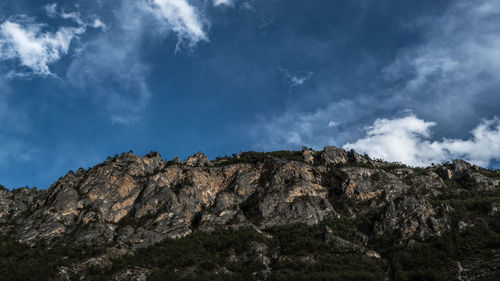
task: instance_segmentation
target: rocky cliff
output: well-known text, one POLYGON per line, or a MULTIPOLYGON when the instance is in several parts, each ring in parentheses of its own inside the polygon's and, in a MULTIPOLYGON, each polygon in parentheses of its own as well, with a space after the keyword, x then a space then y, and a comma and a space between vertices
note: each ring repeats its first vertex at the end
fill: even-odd
MULTIPOLYGON (((13 190, 0 189, 0 233, 31 245, 108 244, 121 245, 129 251, 149 246, 168 238, 181 238, 197 232, 208 232, 223 228, 250 228, 262 234, 274 227, 296 224, 317 225, 329 219, 348 219, 369 218, 369 223, 351 230, 342 239, 331 229, 325 229, 326 239, 353 251, 360 251, 377 258, 380 254, 367 248, 371 241, 379 241, 389 236, 402 245, 417 240, 438 237, 452 230, 463 230, 476 224, 477 217, 463 216, 453 202, 457 194, 496 194, 500 186, 500 171, 487 170, 459 160, 437 166, 422 168, 411 168, 404 165, 371 159, 367 156, 333 147, 326 147, 320 152, 303 147, 303 151, 262 153, 248 152, 211 161, 200 152, 182 162, 177 159, 165 162, 157 152, 140 157, 132 153, 125 153, 87 170, 71 171, 46 190, 22 188, 13 190)), ((485 209, 485 220, 497 217, 499 202, 495 199, 482 202, 476 207, 485 209)))

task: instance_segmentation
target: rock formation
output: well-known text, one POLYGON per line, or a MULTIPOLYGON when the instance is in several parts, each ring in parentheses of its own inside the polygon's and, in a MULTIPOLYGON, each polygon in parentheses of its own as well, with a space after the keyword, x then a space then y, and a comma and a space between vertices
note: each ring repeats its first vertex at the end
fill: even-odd
MULTIPOLYGON (((451 229, 462 229, 475 223, 471 221, 456 222, 452 217, 453 209, 449 204, 435 201, 439 196, 453 192, 471 191, 476 192, 498 190, 500 183, 498 171, 486 170, 460 160, 426 168, 411 168, 401 164, 372 160, 368 156, 334 147, 326 147, 320 152, 304 147, 297 158, 290 159, 287 154, 258 154, 259 158, 251 158, 245 153, 212 161, 204 154, 198 153, 184 161, 164 161, 157 152, 140 157, 130 152, 111 158, 91 169, 72 171, 57 181, 47 190, 22 188, 11 191, 0 187, 0 233, 11 236, 23 243, 34 244, 40 242, 50 245, 80 243, 94 244, 117 243, 132 249, 148 246, 167 238, 181 238, 198 231, 211 231, 218 228, 252 227, 259 231, 278 225, 301 223, 315 225, 328 218, 355 218, 363 216, 373 216, 373 225, 363 232, 353 229, 350 233, 350 241, 338 237, 328 228, 325 233, 325 239, 333 242, 346 251, 355 251, 380 258, 380 254, 367 248, 368 241, 385 237, 394 237, 403 243, 409 243, 414 239, 439 236, 451 229)), ((255 244, 254 252, 264 263, 268 263, 262 245, 255 244)), ((492 203, 490 215, 497 214, 498 203, 492 203)))
POLYGON ((469 190, 491 190, 499 187, 500 179, 487 177, 480 173, 479 168, 458 160, 449 165, 421 169, 417 172, 409 168, 383 168, 384 163, 372 160, 353 151, 348 152, 336 147, 325 147, 324 151, 318 152, 303 148, 303 162, 268 156, 259 163, 238 163, 226 165, 214 165, 203 153, 197 153, 181 164, 168 165, 157 152, 140 157, 132 153, 125 153, 87 170, 80 169, 61 178, 47 190, 40 190, 23 188, 12 191, 0 190, 0 232, 12 235, 23 242, 35 242, 41 240, 51 243, 57 241, 97 242, 101 243, 115 241, 141 246, 157 242, 165 238, 183 237, 197 230, 210 230, 217 227, 252 225, 261 230, 274 225, 297 223, 315 224, 327 217, 356 216, 372 207, 382 210, 374 228, 374 235, 397 234, 404 238, 415 236, 437 235, 451 227, 446 215, 449 210, 442 206, 433 206, 430 202, 431 198, 449 190, 443 180, 455 180, 463 182, 469 190))

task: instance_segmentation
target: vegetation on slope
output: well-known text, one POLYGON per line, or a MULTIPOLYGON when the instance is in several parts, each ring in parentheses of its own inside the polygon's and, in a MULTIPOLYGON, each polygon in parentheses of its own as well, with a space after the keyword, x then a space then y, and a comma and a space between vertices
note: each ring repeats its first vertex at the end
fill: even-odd
MULTIPOLYGON (((392 280, 454 280, 457 276, 457 262, 466 259, 482 259, 492 253, 498 253, 500 249, 500 216, 484 221, 478 220, 478 224, 462 231, 452 230, 439 237, 426 240, 413 241, 410 245, 395 243, 396 239, 388 238, 382 241, 370 241, 368 247, 382 254, 382 259, 371 258, 356 251, 346 251, 334 243, 325 240, 325 227, 332 229, 335 235, 349 239, 349 233, 354 229, 364 228, 369 229, 374 220, 365 218, 357 219, 329 219, 315 226, 300 224, 273 227, 262 234, 251 228, 217 230, 210 233, 200 232, 178 240, 168 239, 149 247, 137 250, 132 254, 115 259, 112 266, 107 268, 92 266, 72 276, 72 280, 81 280, 81 274, 85 275, 85 280, 109 280, 118 273, 135 268, 144 268, 150 271, 149 280, 261 280, 265 278, 269 280, 384 280, 387 272, 392 280), (268 268, 258 261, 260 253, 269 258, 268 268), (255 245, 263 245, 265 251, 261 253, 255 250, 255 245)), ((69 267, 74 264, 103 253, 105 249, 87 246, 46 248, 41 245, 30 247, 3 236, 0 241, 0 280, 59 280, 57 274, 62 266, 69 267)), ((461 205, 466 210, 475 203, 464 203, 461 194, 454 197, 450 195, 442 200, 453 204, 458 209, 461 205)), ((489 273, 482 280, 500 280, 500 271, 489 273)), ((483 197, 492 200, 497 200, 495 195, 483 197)), ((471 202, 478 201, 471 197, 471 202)))
MULTIPOLYGON (((252 228, 228 229, 217 229, 211 232, 197 232, 182 239, 167 239, 148 247, 135 250, 126 255, 113 259, 111 264, 96 262, 81 266, 91 258, 106 254, 110 247, 127 247, 131 245, 76 246, 63 246, 56 244, 52 249, 40 244, 32 247, 17 242, 6 236, 0 236, 0 280, 62 280, 61 272, 65 270, 70 280, 112 280, 119 276, 127 278, 127 272, 141 271, 147 273, 147 280, 378 280, 457 280, 458 276, 469 274, 479 280, 500 280, 500 214, 495 210, 500 202, 500 190, 479 191, 469 189, 470 184, 465 177, 445 181, 447 187, 426 198, 435 206, 449 206, 450 211, 445 217, 453 222, 451 230, 444 230, 440 236, 402 240, 398 237, 376 238, 374 234, 375 222, 379 221, 384 207, 377 206, 377 201, 358 201, 341 195, 334 203, 336 210, 346 216, 341 218, 329 218, 316 225, 296 224, 271 227, 262 232, 252 228), (354 212, 357 218, 349 218, 354 212)), ((300 151, 279 151, 275 152, 248 152, 217 159, 214 165, 225 165, 237 163, 257 164, 270 157, 294 161, 304 161, 300 151)), ((409 167, 403 164, 378 161, 365 163, 353 162, 334 165, 338 167, 358 167, 375 168, 387 171, 409 167)), ((474 172, 493 177, 498 176, 498 171, 474 168, 474 172)), ((119 224, 139 226, 144 222, 125 219, 119 224)), ((412 168, 415 174, 428 173, 431 169, 412 168)), ((427 195, 412 193, 414 197, 427 195)), ((435 208, 442 213, 444 208, 435 208)), ((245 213, 248 217, 252 212, 245 213)), ((444 215, 436 214, 437 218, 444 215)))
POLYGON ((217 166, 222 166, 226 165, 242 163, 255 164, 262 162, 267 158, 272 157, 278 158, 291 161, 303 162, 303 156, 301 151, 291 151, 281 150, 283 151, 263 152, 257 152, 253 151, 243 152, 239 154, 234 154, 231 156, 217 157, 214 163, 217 166))
POLYGON ((105 247, 81 245, 77 246, 57 246, 52 248, 48 248, 43 245, 36 245, 32 247, 18 242, 11 238, 6 236, 0 236, 0 280, 17 281, 15 280, 35 281, 56 280, 59 269, 63 266, 70 266, 75 263, 96 256, 105 252, 105 247))
MULTIPOLYGON (((500 250, 500 216, 484 224, 479 224, 463 231, 453 230, 433 239, 413 241, 410 246, 395 243, 396 239, 387 238, 383 241, 370 241, 369 247, 381 253, 383 259, 372 258, 355 251, 347 252, 334 243, 325 241, 325 226, 333 229, 336 235, 348 238, 348 232, 355 226, 367 223, 349 219, 331 219, 314 226, 300 224, 274 227, 261 234, 250 228, 235 230, 218 230, 211 233, 199 233, 177 240, 168 239, 160 243, 137 251, 133 254, 117 259, 111 268, 101 269, 92 268, 88 270, 86 280, 109 280, 113 275, 131 268, 147 268, 151 270, 148 280, 261 280, 265 278, 269 280, 384 280, 387 273, 392 280, 455 280, 457 276, 457 262, 466 259, 484 259, 484 255, 500 250), (268 272, 261 263, 256 262, 258 254, 254 253, 251 246, 256 243, 264 244, 267 249, 265 255, 271 258, 268 272)), ((485 276, 483 280, 500 280, 500 270, 485 276)))

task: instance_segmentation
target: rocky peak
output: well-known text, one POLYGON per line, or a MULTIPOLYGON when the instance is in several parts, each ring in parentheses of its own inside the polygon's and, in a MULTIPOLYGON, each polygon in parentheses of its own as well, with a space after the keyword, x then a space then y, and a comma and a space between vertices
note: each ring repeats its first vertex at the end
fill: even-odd
POLYGON ((213 166, 212 162, 210 161, 206 155, 200 152, 199 152, 191 156, 186 160, 183 162, 183 166, 184 165, 192 167, 203 167, 207 166, 208 167, 213 166))
POLYGON ((354 150, 347 151, 341 148, 333 146, 325 146, 322 152, 317 152, 311 149, 306 147, 302 147, 302 153, 305 164, 306 163, 314 165, 338 165, 350 163, 370 163, 371 159, 366 155, 360 155, 354 150))
POLYGON ((168 238, 183 237, 193 232, 224 227, 252 226, 260 230, 277 225, 298 223, 317 224, 327 218, 353 218, 374 213, 372 227, 360 236, 371 238, 390 234, 405 239, 438 235, 454 226, 448 214, 453 211, 449 206, 433 204, 437 195, 463 190, 496 190, 500 184, 499 178, 460 160, 427 169, 414 169, 399 164, 372 160, 367 156, 328 145, 320 152, 304 147, 301 152, 244 153, 211 162, 205 154, 197 153, 184 161, 164 161, 156 151, 141 157, 130 152, 108 158, 105 162, 87 170, 80 169, 61 178, 47 190, 23 189, 12 191, 0 188, 0 232, 9 234, 24 242, 44 241, 48 243, 96 243, 115 242, 140 247, 168 238))
POLYGON ((334 146, 326 146, 323 150, 321 154, 321 158, 323 159, 325 165, 334 164, 344 164, 348 162, 351 158, 350 156, 348 159, 348 154, 345 150, 338 148, 334 146))

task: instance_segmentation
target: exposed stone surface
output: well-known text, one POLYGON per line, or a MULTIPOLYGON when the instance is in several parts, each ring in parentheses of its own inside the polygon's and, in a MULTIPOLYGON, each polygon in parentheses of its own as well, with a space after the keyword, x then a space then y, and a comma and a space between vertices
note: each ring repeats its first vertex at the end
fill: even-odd
POLYGON ((493 178, 482 175, 479 171, 479 167, 470 164, 462 160, 454 160, 451 164, 440 166, 436 171, 443 179, 448 180, 452 180, 460 182, 464 185, 469 189, 482 191, 489 190, 493 190, 500 185, 500 178, 493 178))
POLYGON ((325 165, 334 164, 342 164, 347 163, 348 159, 348 156, 346 151, 340 148, 339 148, 332 146, 326 146, 321 154, 321 156, 323 160, 325 165))
POLYGON ((316 161, 316 152, 311 149, 308 148, 304 146, 302 148, 302 155, 305 163, 313 165, 316 161))
MULTIPOLYGON (((370 219, 366 225, 350 226, 341 233, 328 227, 319 236, 323 245, 333 245, 337 254, 356 254, 374 259, 384 265, 388 259, 373 249, 373 242, 388 237, 396 237, 398 243, 410 247, 419 240, 442 235, 452 228, 464 233, 475 224, 474 217, 455 218, 455 210, 449 201, 435 199, 445 194, 480 194, 500 188, 500 176, 498 172, 485 170, 460 160, 433 167, 415 169, 398 164, 372 160, 368 156, 334 147, 326 147, 320 152, 304 147, 297 153, 254 154, 255 159, 245 159, 245 153, 213 162, 200 152, 182 162, 178 157, 166 163, 156 151, 140 157, 130 152, 112 158, 87 170, 81 169, 69 173, 57 181, 47 190, 22 188, 11 191, 0 187, 0 234, 8 234, 20 241, 32 244, 37 242, 66 244, 81 243, 99 244, 112 243, 105 254, 68 267, 61 267, 59 276, 64 280, 93 266, 109 267, 114 259, 136 248, 147 246, 167 238, 180 238, 197 231, 211 231, 220 227, 232 227, 251 226, 261 234, 270 236, 268 227, 301 223, 312 225, 317 224, 329 218, 370 219)), ((281 254, 280 248, 253 241, 249 249, 242 253, 230 252, 228 259, 237 262, 255 262, 262 265, 256 275, 267 278, 276 262, 314 264, 319 260, 317 256, 281 254)), ((476 280, 473 276, 488 276, 497 271, 498 252, 494 252, 496 258, 486 270, 479 260, 463 260, 457 273, 461 280, 476 280)), ((146 280, 152 268, 130 267, 114 275, 112 280, 146 280)), ((493 200, 483 207, 491 218, 498 214, 499 203, 493 200)), ((220 266, 214 272, 229 272, 228 268, 220 266)))
MULTIPOLYGON (((140 157, 132 153, 125 153, 87 170, 80 169, 61 178, 47 190, 40 190, 24 188, 11 191, 0 189, 0 231, 14 236, 21 241, 29 243, 39 241, 69 243, 77 242, 104 243, 113 241, 131 245, 135 247, 149 245, 165 238, 179 238, 198 230, 211 230, 217 227, 253 225, 258 229, 263 229, 276 225, 299 223, 316 224, 328 217, 355 216, 361 213, 375 210, 379 211, 372 235, 381 236, 393 233, 405 240, 415 235, 421 237, 439 235, 452 226, 446 214, 450 212, 449 206, 433 206, 428 200, 450 189, 442 180, 464 181, 470 190, 491 190, 499 187, 500 179, 484 176, 477 168, 463 161, 455 161, 451 164, 416 171, 405 167, 384 170, 384 163, 373 161, 369 157, 334 147, 326 147, 320 153, 303 147, 304 162, 269 157, 257 163, 240 163, 224 165, 215 165, 203 153, 198 153, 181 163, 178 159, 169 165, 156 152, 140 157)), ((370 238, 362 233, 353 234, 361 246, 370 238)), ((492 206, 492 213, 496 212, 498 206, 492 206)))
MULTIPOLYGON (((182 163, 187 166, 194 167, 200 166, 203 167, 208 166, 212 166, 212 164, 211 162, 206 155, 200 152, 198 153, 197 153, 193 156, 189 157, 187 160, 182 163)), ((178 162, 178 159, 174 159, 174 161, 178 162)))

